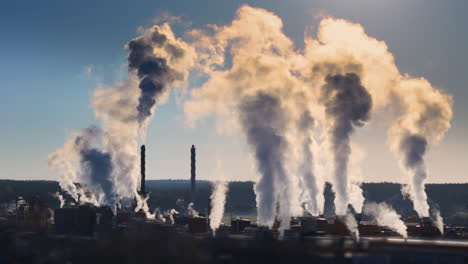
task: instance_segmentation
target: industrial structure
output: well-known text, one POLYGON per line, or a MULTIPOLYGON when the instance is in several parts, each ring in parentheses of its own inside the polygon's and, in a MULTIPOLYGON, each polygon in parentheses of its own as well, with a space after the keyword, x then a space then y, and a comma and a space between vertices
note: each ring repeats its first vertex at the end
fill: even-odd
MULTIPOLYGON (((63 237, 72 238, 77 255, 83 254, 83 245, 94 245, 100 241, 108 241, 97 245, 110 245, 108 238, 112 237, 113 243, 129 244, 125 249, 139 248, 135 254, 142 254, 140 248, 145 248, 152 254, 174 254, 191 254, 185 252, 202 252, 207 255, 203 258, 218 263, 255 263, 266 262, 273 263, 281 260, 285 263, 303 262, 336 263, 328 261, 330 257, 340 261, 348 258, 359 263, 406 263, 401 261, 411 252, 414 263, 426 263, 425 260, 430 259, 431 263, 461 263, 468 258, 468 240, 453 240, 454 234, 461 238, 467 233, 465 227, 452 232, 448 229, 444 237, 430 218, 419 219, 415 217, 409 219, 405 222, 410 238, 405 239, 387 227, 378 225, 371 221, 362 221, 361 215, 356 215, 361 240, 357 240, 352 237, 342 218, 336 217, 315 216, 307 215, 290 219, 290 228, 282 233, 278 230, 279 223, 275 223, 272 228, 258 225, 254 220, 231 216, 230 223, 223 224, 214 232, 210 228, 211 201, 206 214, 192 212, 196 189, 196 150, 193 144, 191 149, 190 200, 191 204, 186 211, 156 212, 153 220, 141 211, 135 213, 135 207, 127 208, 118 208, 115 215, 109 206, 95 206, 87 204, 70 205, 55 209, 52 216, 47 214, 48 210, 40 200, 32 199, 27 202, 23 199, 16 200, 16 215, 9 224, 20 230, 47 230, 49 243, 59 243, 63 237), (450 259, 450 262, 443 262, 441 256, 450 259)), ((146 147, 141 145, 141 179, 138 193, 141 197, 150 198, 145 185, 145 165, 146 147)), ((122 254, 119 250, 109 250, 110 254, 122 254)), ((89 251, 94 246, 85 246, 89 251)), ((200 257, 195 254, 193 258, 200 257)))
POLYGON ((192 145, 191 150, 191 179, 190 177, 191 183, 191 190, 190 188, 191 202, 193 203, 195 202, 196 190, 196 149, 194 145, 192 145))

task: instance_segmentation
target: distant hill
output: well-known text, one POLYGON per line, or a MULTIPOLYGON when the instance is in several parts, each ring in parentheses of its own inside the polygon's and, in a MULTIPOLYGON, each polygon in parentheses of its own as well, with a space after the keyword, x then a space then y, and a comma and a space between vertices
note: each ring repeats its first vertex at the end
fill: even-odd
MULTIPOLYGON (((442 215, 450 221, 463 222, 468 214, 468 184, 428 184, 426 187, 431 207, 440 209, 442 215)), ((151 192, 149 203, 151 208, 160 207, 163 211, 172 208, 180 210, 187 205, 190 195, 190 180, 147 180, 147 190, 151 192)), ((55 208, 59 206, 59 202, 51 194, 60 190, 58 183, 54 181, 26 181, 0 180, 0 203, 6 203, 13 200, 18 196, 26 198, 37 196, 51 207, 55 208)), ((414 215, 411 201, 403 197, 400 190, 401 185, 394 183, 363 183, 362 187, 366 201, 387 202, 393 206, 398 212, 404 216, 414 215)), ((251 214, 256 212, 255 195, 252 182, 230 182, 227 196, 226 211, 241 214, 251 214)), ((211 182, 200 180, 197 183, 197 193, 195 207, 199 212, 205 212, 212 187, 211 182)), ((325 215, 332 215, 334 210, 333 205, 334 195, 328 183, 325 190, 326 206, 325 215)))

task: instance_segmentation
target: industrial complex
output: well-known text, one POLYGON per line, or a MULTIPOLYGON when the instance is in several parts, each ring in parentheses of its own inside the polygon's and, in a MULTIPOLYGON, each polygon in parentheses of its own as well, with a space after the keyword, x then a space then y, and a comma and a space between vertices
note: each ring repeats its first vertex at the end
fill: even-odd
MULTIPOLYGON (((86 262, 90 258, 107 263, 166 262, 197 263, 374 263, 380 261, 384 263, 468 263, 468 248, 467 229, 463 226, 455 227, 445 226, 443 235, 430 218, 408 218, 405 222, 408 237, 403 237, 390 228, 368 221, 361 220, 361 216, 357 214, 359 238, 352 235, 341 217, 327 218, 323 216, 311 216, 304 211, 304 216, 291 218, 290 228, 282 232, 278 230, 279 220, 272 227, 260 226, 253 220, 232 216, 215 230, 210 229, 210 219, 211 207, 204 213, 195 212, 192 207, 196 194, 196 149, 193 145, 190 150, 190 192, 191 202, 186 212, 171 211, 166 213, 156 212, 154 217, 149 217, 141 210, 136 210, 136 198, 132 206, 126 207, 119 204, 115 214, 109 206, 99 207, 84 203, 69 204, 53 210, 47 207, 39 200, 18 198, 13 213, 1 221, 4 262, 0 258, 0 263, 41 263, 46 260, 51 261, 46 263, 77 263, 86 262)), ((141 182, 138 194, 146 200, 149 196, 145 186, 145 146, 141 146, 141 182)))

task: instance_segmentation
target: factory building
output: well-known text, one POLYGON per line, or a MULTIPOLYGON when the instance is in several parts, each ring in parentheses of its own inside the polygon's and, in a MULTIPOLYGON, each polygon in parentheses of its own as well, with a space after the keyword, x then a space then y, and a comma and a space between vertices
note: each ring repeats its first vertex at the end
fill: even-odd
POLYGON ((89 235, 93 234, 96 221, 96 210, 92 206, 84 205, 83 206, 73 207, 59 208, 54 211, 54 220, 55 232, 59 234, 66 234, 89 235))

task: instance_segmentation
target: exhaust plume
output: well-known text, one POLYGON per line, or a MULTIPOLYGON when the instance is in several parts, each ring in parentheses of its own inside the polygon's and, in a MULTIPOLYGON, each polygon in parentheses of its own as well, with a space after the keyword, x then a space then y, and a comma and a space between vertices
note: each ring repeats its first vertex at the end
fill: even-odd
POLYGON ((344 222, 351 235, 355 240, 359 241, 360 235, 358 227, 358 223, 359 224, 356 219, 352 213, 348 212, 344 217, 344 222))
POLYGON ((58 192, 57 192, 54 194, 52 195, 57 198, 59 200, 60 204, 60 208, 63 208, 65 204, 65 198, 58 192))
POLYGON ((169 209, 171 210, 166 211, 165 215, 168 216, 170 223, 170 224, 174 225, 172 224, 175 224, 174 215, 177 214, 178 216, 179 212, 178 211, 174 209, 169 209))
POLYGON ((59 183, 62 188, 69 193, 77 201, 91 203, 95 205, 109 205, 115 214, 116 209, 115 192, 113 183, 111 179, 112 171, 112 165, 109 153, 103 152, 94 146, 102 135, 102 131, 98 127, 92 126, 82 131, 74 134, 68 141, 63 148, 51 154, 48 160, 49 167, 55 169, 61 176, 59 183), (80 187, 75 186, 75 182, 81 183, 80 187))
MULTIPOLYGON (((111 86, 99 85, 92 96, 92 104, 96 117, 100 119, 103 127, 103 132, 99 142, 93 141, 99 147, 77 149, 74 142, 75 135, 67 142, 63 148, 50 155, 48 162, 49 167, 58 173, 61 188, 69 193, 75 201, 88 202, 98 205, 103 203, 115 208, 115 197, 116 193, 121 199, 132 199, 136 198, 137 204, 136 210, 143 209, 149 218, 154 218, 154 214, 150 214, 146 198, 138 196, 137 190, 139 183, 138 137, 144 140, 146 133, 146 127, 156 102, 163 103, 167 90, 183 84, 192 61, 192 52, 187 44, 180 40, 175 38, 168 23, 141 31, 142 35, 131 41, 127 45, 129 68, 129 79, 116 82, 111 86), (86 196, 82 187, 76 187, 75 183, 83 184, 99 181, 99 190, 91 190, 91 197, 86 196)), ((87 188, 95 189, 88 184, 87 188)))
POLYGON ((188 215, 192 217, 199 217, 199 213, 193 208, 194 204, 193 203, 189 203, 187 209, 188 215))
POLYGON ((435 209, 434 210, 433 209, 434 213, 433 217, 434 221, 434 222, 436 226, 442 235, 444 234, 444 228, 443 217, 441 215, 439 210, 435 209))
POLYGON ((365 121, 369 120, 370 111, 372 107, 372 102, 371 97, 367 90, 361 84, 360 79, 355 73, 349 73, 345 75, 340 74, 332 76, 330 75, 326 77, 326 83, 323 87, 323 91, 321 100, 325 107, 326 115, 331 121, 329 131, 332 151, 334 158, 335 165, 333 183, 333 189, 335 193, 335 206, 337 215, 345 215, 349 201, 350 181, 348 175, 348 163, 351 152, 350 141, 350 137, 353 132, 355 127, 363 126, 365 121))
MULTIPOLYGON (((246 99, 240 106, 240 119, 248 142, 254 151, 258 169, 260 173, 260 179, 256 182, 255 187, 258 211, 258 223, 272 227, 275 219, 275 212, 277 213, 277 206, 279 203, 279 210, 284 211, 288 210, 288 205, 281 201, 284 195, 288 195, 284 188, 287 184, 287 177, 284 165, 284 152, 287 148, 287 141, 283 134, 285 129, 286 117, 282 109, 278 98, 268 94, 262 93, 246 99)), ((290 219, 287 219, 288 224, 290 219)))
POLYGON ((389 134, 393 151, 399 155, 402 167, 408 175, 409 179, 407 189, 410 197, 413 202, 414 209, 420 217, 429 217, 429 213, 430 207, 427 200, 427 195, 425 189, 427 174, 424 158, 430 143, 438 143, 443 137, 445 133, 450 127, 450 122, 453 114, 451 107, 451 98, 432 87, 425 79, 410 79, 408 80, 403 80, 402 84, 396 92, 400 94, 399 99, 403 109, 403 115, 396 120, 392 126, 389 134))
MULTIPOLYGON (((138 113, 138 121, 145 131, 146 121, 153 113, 153 109, 156 104, 174 82, 179 81, 184 81, 187 76, 186 72, 190 63, 190 52, 187 45, 182 41, 175 38, 167 22, 161 26, 156 25, 144 31, 142 35, 134 39, 127 44, 126 48, 128 52, 128 67, 130 72, 136 73, 139 79, 139 84, 140 94, 137 107, 138 113)), ((144 130, 142 136, 145 137, 144 130)))
POLYGON ((385 203, 367 203, 364 207, 364 214, 371 216, 376 221, 379 226, 387 227, 401 235, 404 239, 408 237, 407 228, 404 222, 402 221, 400 216, 392 207, 385 203))
POLYGON ((298 129, 303 135, 303 142, 302 146, 303 160, 300 169, 302 176, 302 182, 304 186, 304 195, 306 196, 305 203, 306 210, 313 216, 317 216, 323 213, 324 197, 324 182, 318 175, 314 173, 313 146, 313 139, 311 133, 314 127, 314 121, 309 111, 305 111, 302 116, 299 122, 298 129))
POLYGON ((226 198, 226 194, 228 190, 228 183, 225 181, 216 181, 213 185, 213 192, 210 198, 211 200, 211 211, 209 217, 210 223, 210 227, 215 233, 221 223, 224 213, 226 198))

